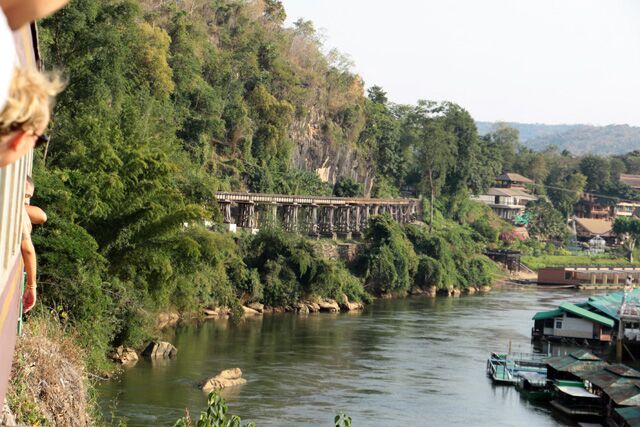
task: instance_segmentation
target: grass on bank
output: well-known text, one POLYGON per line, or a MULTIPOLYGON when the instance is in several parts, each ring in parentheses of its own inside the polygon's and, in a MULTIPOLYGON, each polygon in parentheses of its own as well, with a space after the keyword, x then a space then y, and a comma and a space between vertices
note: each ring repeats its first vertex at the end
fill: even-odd
POLYGON ((586 265, 599 266, 636 265, 638 264, 631 264, 627 259, 620 257, 612 257, 604 255, 588 256, 590 255, 541 255, 539 256, 522 256, 521 261, 528 267, 535 271, 547 267, 573 266, 586 265))

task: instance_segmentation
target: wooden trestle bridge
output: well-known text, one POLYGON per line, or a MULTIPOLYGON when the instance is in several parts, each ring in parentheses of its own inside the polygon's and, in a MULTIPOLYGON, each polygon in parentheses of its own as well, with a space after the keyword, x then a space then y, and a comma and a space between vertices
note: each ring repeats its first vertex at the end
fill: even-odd
POLYGON ((313 236, 340 237, 356 237, 363 232, 370 217, 381 214, 389 214, 393 219, 402 224, 413 222, 420 217, 419 199, 385 199, 297 196, 271 194, 220 192, 215 195, 221 209, 224 223, 247 229, 254 230, 261 227, 281 225, 285 230, 313 236))

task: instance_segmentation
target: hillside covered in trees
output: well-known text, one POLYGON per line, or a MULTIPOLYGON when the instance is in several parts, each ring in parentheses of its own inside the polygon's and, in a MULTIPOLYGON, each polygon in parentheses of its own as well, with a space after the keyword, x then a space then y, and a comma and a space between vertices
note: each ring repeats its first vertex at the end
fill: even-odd
POLYGON ((35 195, 33 203, 48 212, 49 222, 33 232, 38 254, 39 310, 53 312, 89 350, 90 369, 95 369, 113 344, 138 345, 152 333, 155 313, 168 309, 196 313, 206 306, 226 305, 241 313, 240 304, 254 301, 282 307, 311 296, 365 300, 373 293, 404 291, 415 284, 445 288, 486 285, 492 267, 479 254, 487 242, 495 242, 502 224, 483 207, 469 205, 468 194, 483 192, 502 169, 501 141, 479 137, 472 117, 458 104, 423 101, 414 106, 390 104, 383 89, 374 85, 365 94, 364 83, 338 51, 325 54, 312 22, 301 20, 285 28, 285 10, 278 0, 189 0, 177 1, 123 0, 77 0, 40 25, 41 48, 46 68, 62 70, 70 82, 56 104, 47 153, 37 152, 34 167, 35 195), (366 234, 363 257, 352 266, 318 257, 316 245, 307 239, 265 229, 257 237, 227 234, 203 227, 205 219, 217 223, 222 219, 213 193, 222 190, 303 194, 383 197, 424 194, 431 202, 432 236, 419 229, 408 231, 381 218, 366 234))
MULTIPOLYGON (((640 127, 625 125, 594 126, 590 125, 553 125, 520 123, 508 122, 507 125, 518 130, 520 134, 520 140, 525 146, 534 150, 541 151, 549 147, 556 147, 559 151, 567 150, 574 154, 617 155, 622 154, 640 149, 640 127)), ((497 123, 491 122, 476 122, 480 134, 484 135, 495 129, 497 123)))

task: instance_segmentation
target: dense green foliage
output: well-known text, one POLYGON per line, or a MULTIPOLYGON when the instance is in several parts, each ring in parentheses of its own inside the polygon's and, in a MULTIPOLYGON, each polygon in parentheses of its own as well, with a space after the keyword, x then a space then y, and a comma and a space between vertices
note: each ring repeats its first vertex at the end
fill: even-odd
POLYGON ((361 281, 349 273, 343 265, 336 261, 323 259, 317 255, 317 250, 310 240, 275 229, 263 229, 255 236, 248 239, 243 250, 247 264, 251 268, 258 272, 260 281, 263 285, 263 290, 260 294, 261 298, 256 298, 271 306, 286 306, 295 304, 299 299, 314 296, 341 300, 345 296, 352 301, 362 301, 368 298, 365 292, 361 281))
POLYGON ((416 106, 390 104, 382 88, 373 86, 365 97, 363 81, 351 71, 349 61, 336 51, 323 54, 321 40, 310 21, 299 20, 291 27, 284 27, 285 12, 280 1, 196 0, 185 2, 155 2, 148 0, 77 0, 41 24, 42 54, 48 67, 62 69, 70 83, 58 100, 51 129, 52 141, 45 156, 38 154, 35 165, 36 203, 50 215, 47 225, 36 230, 34 239, 39 255, 40 301, 77 330, 81 341, 90 349, 90 368, 95 368, 110 345, 125 343, 136 346, 150 334, 158 310, 196 311, 206 305, 227 305, 239 312, 241 302, 258 301, 274 305, 293 305, 299 298, 320 297, 367 299, 363 283, 373 292, 406 291, 421 271, 421 285, 470 286, 486 282, 484 259, 478 255, 484 244, 494 244, 502 225, 481 209, 464 203, 469 194, 484 191, 502 167, 499 142, 479 137, 470 114, 456 104, 422 101, 416 106), (431 224, 441 241, 433 251, 413 249, 412 241, 399 226, 386 217, 374 218, 367 234, 366 264, 360 279, 339 262, 322 259, 310 241, 275 230, 264 230, 256 236, 231 237, 202 227, 205 220, 221 221, 214 195, 217 190, 396 197, 407 193, 434 195, 430 202, 431 224), (299 129, 313 129, 311 138, 322 140, 321 157, 338 151, 371 172, 368 183, 347 169, 333 183, 323 182, 313 168, 296 169, 293 154, 307 135, 299 129))
MULTIPOLYGON (((474 230, 473 226, 463 225, 450 220, 441 220, 432 231, 422 225, 412 224, 402 228, 387 216, 383 215, 372 219, 365 235, 366 249, 362 258, 366 268, 365 276, 367 289, 375 293, 404 292, 415 286, 425 289, 430 288, 445 289, 477 287, 491 284, 497 272, 495 265, 480 253, 485 244, 485 237, 474 230)), ((491 228, 487 222, 486 227, 491 228)))
POLYGON ((633 262, 633 255, 636 243, 640 235, 640 219, 633 217, 620 217, 615 220, 613 227, 613 231, 619 235, 624 236, 623 243, 624 246, 627 251, 629 262, 633 262))

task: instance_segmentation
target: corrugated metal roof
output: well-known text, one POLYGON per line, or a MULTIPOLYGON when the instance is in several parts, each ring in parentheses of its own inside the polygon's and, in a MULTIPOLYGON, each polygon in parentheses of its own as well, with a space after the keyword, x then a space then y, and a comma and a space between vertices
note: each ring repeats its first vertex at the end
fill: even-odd
POLYGON ((633 427, 640 427, 640 407, 627 407, 625 408, 617 408, 614 410, 620 417, 626 421, 626 423, 633 427))
POLYGON ((559 308, 563 310, 578 316, 588 319, 605 326, 612 327, 615 325, 614 320, 589 311, 574 304, 566 302, 561 303, 559 308))
POLYGON ((638 371, 625 365, 619 364, 615 364, 605 367, 606 370, 615 374, 621 377, 627 378, 640 379, 640 371, 638 371))
POLYGON ((515 173, 504 173, 496 178, 496 180, 501 181, 507 181, 525 183, 534 183, 534 181, 519 174, 515 173))
POLYGON ((562 315, 564 311, 558 308, 553 310, 537 312, 533 317, 532 320, 543 320, 557 317, 562 315))
POLYGON ((625 384, 615 385, 607 389, 606 393, 609 398, 618 405, 623 406, 636 406, 640 405, 640 388, 637 383, 633 384, 625 384))
MULTIPOLYGON (((618 312, 621 306, 623 296, 624 292, 621 291, 612 293, 604 295, 591 296, 587 301, 588 305, 597 310, 614 319, 618 320, 619 316, 618 312)), ((640 289, 633 289, 628 295, 629 298, 640 298, 640 289)))
POLYGON ((528 199, 533 200, 537 200, 538 197, 520 189, 516 188, 499 188, 493 187, 495 188, 491 188, 487 191, 487 195, 494 196, 507 196, 511 197, 514 196, 528 199))
POLYGON ((585 350, 580 350, 565 356, 558 356, 545 359, 545 363, 554 369, 558 371, 573 373, 590 371, 602 369, 607 363, 591 353, 585 350))

